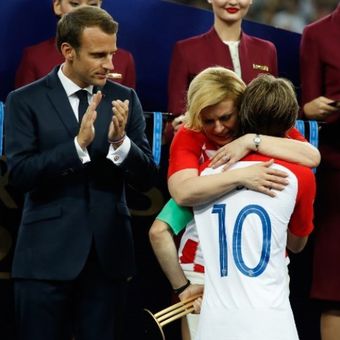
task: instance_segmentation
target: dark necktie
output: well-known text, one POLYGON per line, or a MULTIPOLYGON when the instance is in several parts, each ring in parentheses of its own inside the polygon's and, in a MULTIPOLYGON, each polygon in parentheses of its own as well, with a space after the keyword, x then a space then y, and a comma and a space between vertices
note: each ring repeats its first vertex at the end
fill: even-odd
POLYGON ((85 90, 78 90, 76 93, 79 99, 78 114, 79 125, 80 124, 81 124, 82 119, 89 105, 88 100, 88 92, 85 90))

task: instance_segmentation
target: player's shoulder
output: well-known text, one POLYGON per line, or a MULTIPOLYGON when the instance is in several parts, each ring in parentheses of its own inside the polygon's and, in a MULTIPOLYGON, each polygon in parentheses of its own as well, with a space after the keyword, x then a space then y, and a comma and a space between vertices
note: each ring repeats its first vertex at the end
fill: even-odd
MULTIPOLYGON (((286 161, 281 159, 276 159, 275 157, 274 162, 274 167, 277 167, 282 170, 286 169, 293 173, 298 179, 302 177, 307 179, 310 178, 314 178, 314 175, 312 169, 303 165, 286 161)), ((247 161, 250 162, 264 162, 274 158, 263 155, 255 153, 251 153, 242 159, 243 162, 247 161)))
POLYGON ((280 165, 288 169, 298 176, 314 176, 313 173, 312 169, 306 166, 304 166, 300 164, 290 162, 278 159, 275 159, 275 163, 280 165))
POLYGON ((296 179, 300 188, 308 186, 314 186, 315 180, 315 176, 311 168, 304 166, 303 165, 285 161, 283 160, 275 159, 275 164, 279 165, 283 171, 288 170, 296 179))

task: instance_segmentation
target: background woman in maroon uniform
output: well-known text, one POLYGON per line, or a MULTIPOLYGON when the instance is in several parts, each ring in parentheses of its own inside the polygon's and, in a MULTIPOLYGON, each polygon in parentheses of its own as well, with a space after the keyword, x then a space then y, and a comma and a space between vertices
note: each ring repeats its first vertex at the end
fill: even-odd
POLYGON ((277 55, 275 45, 268 41, 251 36, 243 32, 241 26, 243 18, 246 16, 252 2, 251 0, 228 1, 224 0, 207 0, 211 3, 214 15, 214 20, 213 27, 206 33, 183 40, 177 42, 174 48, 170 68, 168 82, 168 110, 177 116, 185 112, 185 104, 186 92, 191 81, 199 72, 208 67, 215 66, 222 66, 232 70, 237 73, 247 84, 260 73, 269 73, 276 76, 278 72, 277 67, 277 55))
MULTIPOLYGON (((17 88, 32 82, 46 75, 57 65, 61 64, 64 60, 63 56, 58 51, 55 44, 55 38, 54 37, 29 47, 24 50, 22 58, 16 73, 15 87, 17 88)), ((136 75, 134 59, 131 53, 119 47, 113 58, 114 72, 122 76, 113 80, 129 87, 136 88, 136 75)), ((75 8, 86 5, 91 6, 101 7, 102 3, 102 0, 53 0, 53 10, 56 16, 60 17, 69 12, 75 8)))
POLYGON ((340 107, 335 105, 334 101, 340 101, 340 5, 339 3, 334 12, 320 20, 305 27, 301 43, 301 68, 302 102, 305 118, 318 120, 323 122, 319 135, 319 144, 322 160, 317 172, 318 189, 315 208, 316 219, 315 224, 316 228, 313 270, 313 276, 311 294, 312 298, 320 300, 322 304, 321 327, 322 340, 336 340, 340 339, 340 212, 339 208, 340 194, 340 107))

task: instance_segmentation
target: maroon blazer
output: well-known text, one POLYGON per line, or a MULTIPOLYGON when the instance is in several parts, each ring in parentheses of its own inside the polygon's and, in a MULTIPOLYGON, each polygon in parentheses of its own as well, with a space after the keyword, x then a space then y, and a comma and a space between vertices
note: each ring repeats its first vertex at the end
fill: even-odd
MULTIPOLYGON (((214 28, 203 34, 179 41, 175 45, 170 66, 168 82, 168 111, 177 115, 185 111, 186 92, 191 81, 199 72, 208 67, 215 66, 222 66, 227 68, 233 70, 233 66, 229 48, 218 36, 214 28)), ((243 32, 241 38, 239 49, 239 53, 241 68, 242 78, 247 84, 260 73, 269 73, 276 76, 278 74, 277 59, 277 52, 274 43, 248 35, 243 32)))
MULTIPOLYGON (((55 42, 55 38, 50 39, 29 47, 24 50, 22 59, 16 73, 15 87, 17 88, 32 82, 48 74, 55 66, 60 64, 64 61, 63 57, 56 48, 55 42)), ((131 53, 123 49, 119 48, 113 58, 114 72, 122 74, 122 79, 117 79, 116 81, 129 87, 136 88, 136 76, 134 59, 131 53)))
MULTIPOLYGON (((300 59, 302 106, 306 103, 320 96, 324 96, 334 100, 340 100, 340 4, 337 9, 327 16, 305 27, 301 40, 300 59)), ((340 110, 327 117, 325 124, 320 131, 320 149, 322 156, 322 165, 340 170, 340 141, 339 137, 340 129, 340 110)))
POLYGON ((340 4, 337 9, 329 15, 316 22, 310 24, 306 26, 303 32, 301 43, 300 56, 301 66, 300 64, 301 78, 302 105, 320 96, 325 96, 331 99, 340 100, 340 10, 340 4))
MULTIPOLYGON (((331 114, 322 125, 319 134, 319 147, 322 159, 317 172, 317 183, 318 187, 315 205, 315 243, 313 263, 313 277, 311 291, 311 296, 317 299, 333 301, 340 301, 340 268, 339 264, 340 252, 339 244, 340 240, 340 213, 339 209, 340 193, 340 110, 331 114)), ((340 100, 340 4, 337 9, 327 16, 305 27, 301 41, 300 58, 302 105, 320 96, 324 96, 334 100, 340 100)))

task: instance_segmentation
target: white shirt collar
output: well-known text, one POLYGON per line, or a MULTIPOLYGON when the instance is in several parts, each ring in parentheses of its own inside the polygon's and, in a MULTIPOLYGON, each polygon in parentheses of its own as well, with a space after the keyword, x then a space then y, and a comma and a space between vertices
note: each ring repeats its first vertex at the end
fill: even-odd
MULTIPOLYGON (((62 64, 59 69, 58 72, 58 76, 63 86, 68 97, 75 94, 78 90, 82 89, 64 74, 62 70, 64 64, 62 64)), ((92 97, 93 91, 93 85, 89 85, 88 87, 84 88, 83 89, 89 92, 89 93, 92 97)))

